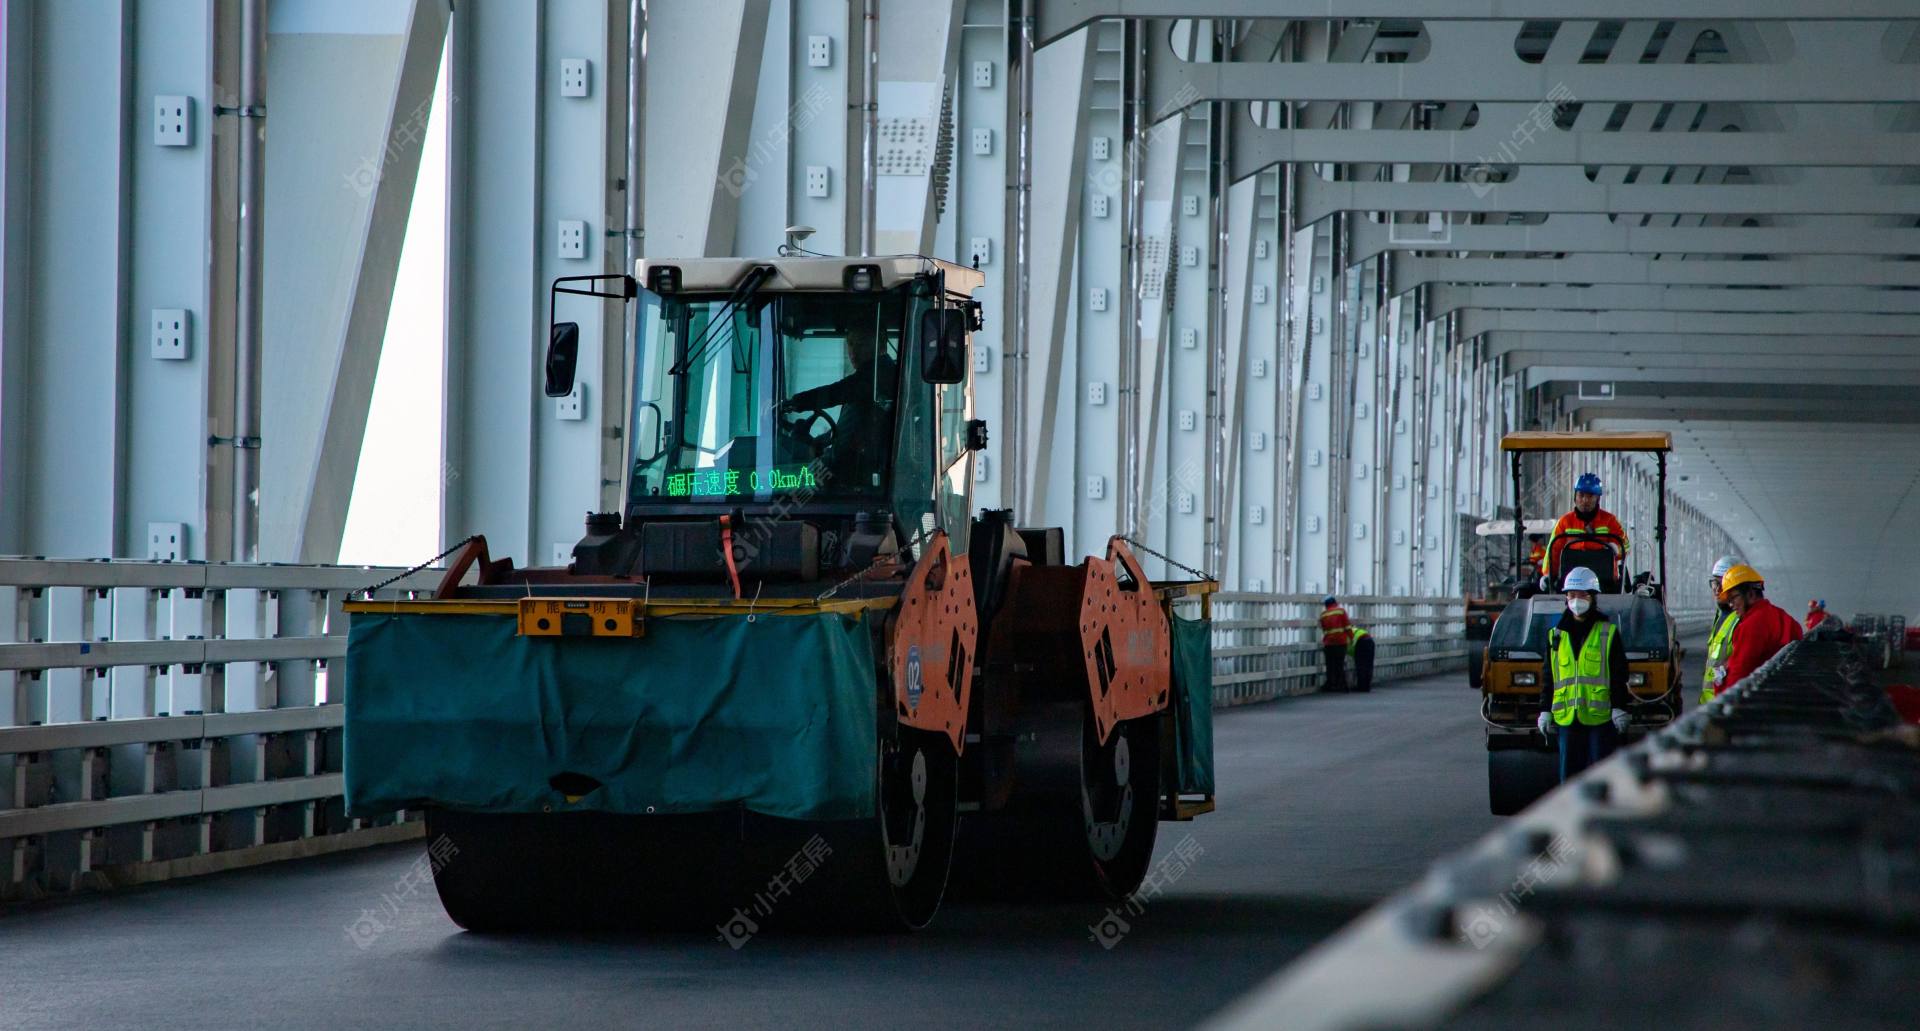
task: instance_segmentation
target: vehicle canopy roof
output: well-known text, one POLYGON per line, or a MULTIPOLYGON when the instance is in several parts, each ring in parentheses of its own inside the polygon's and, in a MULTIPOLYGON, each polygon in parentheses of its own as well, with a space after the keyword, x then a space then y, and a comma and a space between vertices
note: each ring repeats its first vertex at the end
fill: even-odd
POLYGON ((649 258, 636 262, 635 279, 644 286, 650 283, 650 270, 670 266, 678 271, 678 293, 725 293, 733 290, 755 267, 772 266, 774 275, 761 286, 762 291, 845 291, 848 271, 863 266, 878 269, 881 289, 891 289, 916 277, 943 271, 947 292, 970 296, 985 283, 981 270, 916 254, 888 256, 816 256, 649 258))
POLYGON ((1517 431, 1506 434, 1501 441, 1501 450, 1513 452, 1670 452, 1673 448, 1671 434, 1665 431, 1517 431))

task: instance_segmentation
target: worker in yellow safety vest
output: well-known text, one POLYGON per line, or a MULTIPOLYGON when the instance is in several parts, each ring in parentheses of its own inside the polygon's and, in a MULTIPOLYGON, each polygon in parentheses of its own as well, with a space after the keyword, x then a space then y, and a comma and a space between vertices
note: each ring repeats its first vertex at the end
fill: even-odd
POLYGON ((1354 670, 1354 682, 1353 689, 1358 692, 1370 692, 1374 664, 1375 646, 1368 631, 1356 625, 1349 625, 1348 656, 1353 660, 1354 670))
POLYGON ((1613 753, 1628 726, 1628 713, 1612 704, 1615 698, 1627 698, 1627 662, 1622 637, 1615 624, 1595 608, 1601 582, 1590 568, 1576 567, 1568 572, 1564 586, 1568 607, 1548 636, 1548 676, 1544 677, 1537 729, 1558 739, 1560 780, 1564 782, 1613 753))
POLYGON ((1727 601, 1719 601, 1722 595, 1722 577, 1739 561, 1732 556, 1723 556, 1713 567, 1709 582, 1718 610, 1708 643, 1706 667, 1703 676, 1700 704, 1705 705, 1713 699, 1716 687, 1725 677, 1728 659, 1731 653, 1733 634, 1740 616, 1727 601))

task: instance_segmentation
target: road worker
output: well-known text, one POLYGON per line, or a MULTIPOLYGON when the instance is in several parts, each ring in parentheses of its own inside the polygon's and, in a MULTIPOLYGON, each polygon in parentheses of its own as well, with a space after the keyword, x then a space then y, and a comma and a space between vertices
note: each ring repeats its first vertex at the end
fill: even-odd
POLYGON ((1836 635, 1844 629, 1839 619, 1828 612, 1824 599, 1814 599, 1809 602, 1808 611, 1804 619, 1804 631, 1810 635, 1817 631, 1823 631, 1836 635))
POLYGON ((1717 611, 1707 648, 1707 660, 1699 703, 1704 706, 1715 696, 1715 688, 1724 678, 1732 643, 1732 635, 1739 618, 1727 601, 1722 600, 1723 577, 1738 561, 1732 556, 1724 556, 1716 562, 1709 579, 1710 588, 1716 601, 1717 611))
POLYGON ((1532 534, 1528 538, 1530 544, 1527 561, 1530 565, 1534 576, 1544 575, 1546 554, 1545 539, 1544 535, 1532 534))
POLYGON ((1541 733, 1558 737, 1559 775, 1563 783, 1614 752, 1629 723, 1628 714, 1612 702, 1627 698, 1627 662, 1622 635, 1615 624, 1597 609, 1600 580, 1592 570, 1577 566, 1566 575, 1567 607, 1548 636, 1547 676, 1542 677, 1541 711, 1536 724, 1541 733))
POLYGON ((1347 690, 1345 663, 1353 637, 1351 623, 1344 609, 1340 607, 1334 594, 1323 598, 1323 611, 1319 618, 1326 669, 1325 690, 1329 692, 1343 692, 1347 690))
POLYGON ((1736 564, 1722 578, 1722 598, 1731 605, 1739 620, 1732 634, 1731 647, 1724 681, 1715 688, 1716 695, 1738 684, 1788 644, 1803 637, 1801 624, 1764 597, 1765 583, 1760 573, 1750 565, 1736 564))
POLYGON ((1348 656, 1353 660, 1355 681, 1354 690, 1367 693, 1371 688, 1375 651, 1375 645, 1368 631, 1358 626, 1349 626, 1348 656))
POLYGON ((1565 574, 1565 552, 1571 549, 1600 550, 1624 558, 1630 545, 1624 528, 1614 515, 1598 506, 1604 491, 1600 478, 1591 471, 1583 474, 1576 480, 1574 507, 1557 521, 1546 545, 1547 569, 1543 575, 1542 590, 1550 590, 1565 574), (1617 549, 1609 546, 1608 542, 1617 542, 1617 549))

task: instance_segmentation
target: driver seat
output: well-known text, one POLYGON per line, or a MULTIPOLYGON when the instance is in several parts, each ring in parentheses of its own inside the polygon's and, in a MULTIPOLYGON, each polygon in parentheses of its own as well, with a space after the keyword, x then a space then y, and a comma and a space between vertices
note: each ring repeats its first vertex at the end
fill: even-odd
POLYGON ((1599 581, 1602 593, 1620 593, 1624 590, 1620 567, 1621 561, 1616 542, 1606 541, 1604 547, 1585 546, 1581 547, 1562 546, 1559 552, 1557 565, 1559 576, 1559 586, 1564 589, 1565 578, 1574 568, 1587 568, 1594 572, 1599 581))

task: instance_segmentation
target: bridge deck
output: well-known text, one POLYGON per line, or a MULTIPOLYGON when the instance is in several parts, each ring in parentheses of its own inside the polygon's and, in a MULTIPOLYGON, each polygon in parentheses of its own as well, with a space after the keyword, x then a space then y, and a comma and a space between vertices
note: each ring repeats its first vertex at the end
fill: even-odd
POLYGON ((1160 854, 1193 856, 1160 868, 1168 886, 1137 913, 1120 912, 1128 927, 1109 950, 1094 938, 1107 909, 1083 904, 1031 908, 950 904, 926 933, 901 937, 807 938, 764 933, 736 951, 713 936, 546 940, 469 936, 447 921, 428 883, 406 897, 420 846, 398 846, 20 908, 0 918, 0 1026, 381 1025, 536 1026, 554 1023, 761 1026, 936 1024, 1182 1026, 1215 1011, 1425 869, 1427 862, 1488 832, 1483 751, 1474 695, 1456 673, 1377 686, 1371 695, 1310 696, 1224 711, 1217 717, 1220 810, 1192 823, 1162 826, 1160 854))

